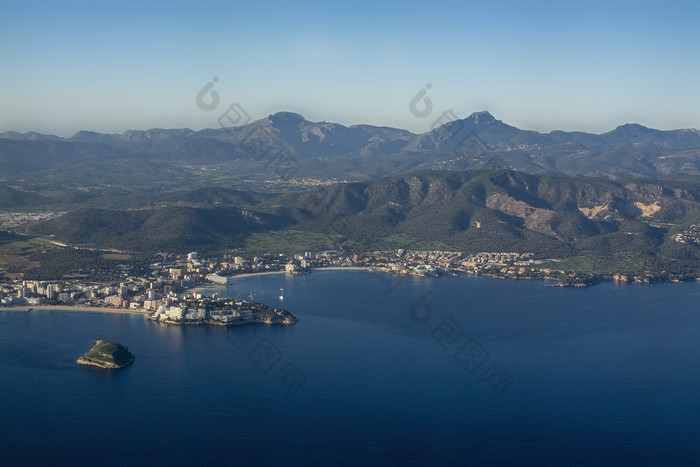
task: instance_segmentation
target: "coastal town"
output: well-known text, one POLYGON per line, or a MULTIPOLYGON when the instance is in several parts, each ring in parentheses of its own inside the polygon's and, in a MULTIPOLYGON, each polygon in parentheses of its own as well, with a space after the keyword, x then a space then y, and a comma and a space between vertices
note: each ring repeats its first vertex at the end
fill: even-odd
MULTIPOLYGON (((107 279, 102 271, 48 281, 31 280, 5 275, 0 278, 0 306, 10 307, 67 306, 125 310, 144 313, 159 321, 176 322, 211 322, 215 324, 238 323, 253 319, 268 322, 284 321, 287 317, 280 309, 257 308, 253 297, 221 298, 221 286, 231 283, 237 276, 262 273, 307 274, 314 270, 354 268, 387 274, 429 277, 433 276, 467 274, 503 278, 551 281, 551 285, 584 287, 598 282, 601 277, 593 274, 571 272, 544 267, 542 260, 534 259, 532 253, 500 252, 484 252, 473 254, 451 251, 416 251, 399 249, 386 251, 377 250, 359 253, 336 251, 305 252, 289 256, 268 254, 260 256, 226 255, 217 259, 201 257, 196 251, 185 254, 158 254, 148 266, 136 275, 126 263, 107 279)), ((602 278, 627 282, 651 282, 653 278, 617 274, 602 278)))

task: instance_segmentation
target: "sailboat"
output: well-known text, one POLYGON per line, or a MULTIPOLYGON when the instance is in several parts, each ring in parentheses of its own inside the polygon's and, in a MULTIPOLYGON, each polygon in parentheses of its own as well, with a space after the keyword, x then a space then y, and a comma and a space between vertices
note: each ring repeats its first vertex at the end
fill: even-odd
POLYGON ((279 298, 280 300, 284 300, 284 290, 282 286, 280 289, 280 294, 279 298))

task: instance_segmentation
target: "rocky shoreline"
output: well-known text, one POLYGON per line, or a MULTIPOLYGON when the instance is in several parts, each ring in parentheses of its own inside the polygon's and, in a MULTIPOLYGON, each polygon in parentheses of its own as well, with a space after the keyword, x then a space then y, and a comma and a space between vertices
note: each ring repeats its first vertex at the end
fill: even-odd
POLYGON ((254 323, 271 325, 275 324, 290 325, 294 324, 299 320, 287 310, 279 308, 274 308, 258 303, 239 302, 238 304, 234 301, 222 306, 212 308, 196 307, 190 307, 181 305, 168 307, 163 306, 146 319, 167 324, 186 325, 210 325, 223 326, 240 325, 254 323))
POLYGON ((81 365, 92 366, 109 369, 116 369, 123 368, 134 362, 135 358, 133 354, 125 347, 118 343, 110 341, 101 340, 97 340, 91 349, 76 360, 76 363, 81 365))
POLYGON ((280 319, 266 319, 254 318, 250 319, 224 322, 220 320, 212 319, 177 320, 167 319, 158 319, 153 316, 148 317, 147 319, 167 324, 186 325, 205 325, 228 326, 232 326, 256 323, 263 324, 278 324, 289 325, 294 324, 298 321, 296 317, 289 315, 291 316, 280 319))

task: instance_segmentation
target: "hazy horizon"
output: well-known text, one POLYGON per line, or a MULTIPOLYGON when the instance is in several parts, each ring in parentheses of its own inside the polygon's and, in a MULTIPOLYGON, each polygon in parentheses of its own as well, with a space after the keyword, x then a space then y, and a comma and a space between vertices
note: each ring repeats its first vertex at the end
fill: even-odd
MULTIPOLYGON (((82 131, 93 131, 97 133, 104 134, 122 135, 130 131, 167 130, 184 130, 199 131, 211 129, 220 129, 223 127, 216 125, 200 128, 180 127, 166 128, 162 127, 140 128, 128 128, 122 131, 106 132, 84 129, 79 129, 73 132, 68 132, 63 134, 38 132, 35 130, 30 130, 19 132, 15 130, 8 130, 0 128, 0 133, 13 132, 24 134, 33 132, 50 136, 55 136, 63 138, 69 138, 82 131)), ((324 123, 341 124, 347 127, 363 125, 371 125, 363 122, 359 122, 347 125, 339 122, 325 120, 315 121, 309 120, 306 116, 302 115, 307 122, 320 124, 324 123)), ((586 132, 594 135, 603 134, 612 131, 621 126, 628 124, 640 124, 637 122, 625 122, 600 133, 586 132)), ((700 129, 687 127, 662 129, 647 127, 654 130, 693 130, 700 131, 700 129)), ((559 129, 555 129, 547 131, 534 130, 529 128, 518 128, 519 130, 530 131, 535 131, 544 134, 556 131, 563 131, 559 129)), ((298 113, 287 110, 281 110, 272 114, 262 116, 257 120, 264 119, 277 113, 298 113)), ((476 113, 489 112, 486 110, 482 111, 476 111, 464 116, 459 116, 460 119, 465 119, 476 113)), ((394 128, 400 130, 409 130, 405 128, 393 127, 386 125, 372 125, 378 127, 394 128)), ((495 115, 491 114, 497 120, 501 120, 504 124, 511 125, 508 121, 502 119, 495 115)), ((432 130, 429 127, 425 132, 413 133, 418 135, 432 130)), ((581 131, 579 130, 562 130, 565 131, 581 131)), ((436 113, 436 117, 439 117, 440 113, 436 113)), ((252 120, 249 123, 256 121, 252 120)))
POLYGON ((662 130, 700 128, 700 93, 698 89, 700 32, 696 26, 700 5, 691 3, 607 2, 597 1, 574 5, 551 2, 522 3, 509 1, 470 5, 449 1, 426 4, 388 2, 378 5, 366 2, 338 5, 313 2, 232 5, 218 0, 199 7, 182 2, 122 3, 116 4, 25 2, 18 4, 1 1, 0 46, 5 65, 0 72, 0 131, 37 132, 68 137, 81 130, 120 134, 129 129, 170 128, 217 128, 217 119, 231 103, 239 103, 253 121, 280 111, 296 112, 313 122, 326 121, 347 125, 364 124, 402 128, 418 134, 427 131, 443 111, 450 109, 461 119, 484 109, 511 126, 546 133, 556 130, 604 133, 628 122, 662 130), (206 109, 196 104, 196 96, 209 82, 220 100, 206 109), (423 97, 430 99, 433 112, 411 113, 408 103, 424 89, 419 108, 425 109, 423 97))

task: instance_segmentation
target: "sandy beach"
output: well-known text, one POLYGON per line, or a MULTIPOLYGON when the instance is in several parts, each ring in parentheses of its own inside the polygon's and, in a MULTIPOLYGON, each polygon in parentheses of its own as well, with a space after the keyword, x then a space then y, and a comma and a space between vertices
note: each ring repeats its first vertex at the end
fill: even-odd
POLYGON ((148 315, 149 312, 141 310, 136 310, 120 308, 104 307, 94 307, 74 305, 75 306, 63 305, 44 305, 28 306, 25 305, 21 306, 4 306, 0 307, 0 311, 26 311, 30 309, 34 311, 43 311, 47 310, 54 311, 76 311, 93 312, 119 314, 127 314, 148 315))
POLYGON ((369 267, 346 267, 336 266, 332 266, 330 267, 323 267, 313 268, 313 270, 353 270, 364 271, 368 271, 373 268, 369 267))
MULTIPOLYGON (((239 278, 279 274, 288 274, 292 275, 292 273, 288 273, 282 269, 277 271, 268 271, 260 272, 244 273, 227 276, 226 277, 231 280, 235 280, 239 278)), ((359 270, 366 271, 372 269, 369 267, 347 267, 334 266, 330 267, 315 267, 310 270, 314 271, 335 270, 359 270)), ((211 288, 216 288, 218 284, 212 284, 205 286, 199 287, 193 290, 203 290, 211 288)))
MULTIPOLYGON (((363 270, 363 271, 371 269, 370 267, 352 267, 332 266, 327 267, 315 267, 311 268, 311 271, 338 270, 363 270)), ((270 271, 250 273, 246 273, 229 276, 226 276, 231 279, 235 279, 241 277, 247 277, 264 275, 279 274, 286 274, 286 271, 281 270, 279 271, 270 271)), ((291 275, 293 273, 288 273, 291 275)))
MULTIPOLYGON (((245 273, 227 276, 225 276, 228 280, 234 281, 238 278, 248 277, 269 275, 278 274, 284 274, 287 272, 282 270, 280 271, 269 271, 249 273, 245 273)), ((210 290, 216 291, 226 287, 224 284, 211 283, 207 283, 207 284, 196 287, 187 291, 194 293, 199 293, 210 290)))
POLYGON ((232 280, 235 280, 236 278, 243 277, 261 276, 265 275, 284 274, 287 272, 283 270, 278 270, 280 271, 266 271, 262 272, 246 273, 239 274, 228 276, 227 277, 232 280))

